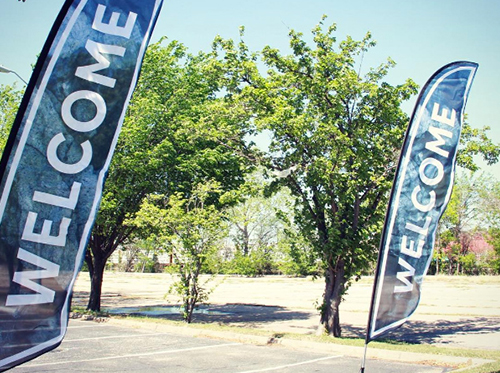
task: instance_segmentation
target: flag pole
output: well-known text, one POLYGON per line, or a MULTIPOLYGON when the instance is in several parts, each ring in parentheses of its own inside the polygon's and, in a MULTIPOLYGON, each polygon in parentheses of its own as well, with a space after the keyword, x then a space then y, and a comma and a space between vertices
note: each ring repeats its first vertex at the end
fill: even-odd
MULTIPOLYGON (((371 340, 370 335, 371 337, 370 331, 372 324, 373 320, 373 315, 374 301, 376 296, 377 288, 381 270, 380 266, 380 262, 383 254, 384 240, 385 235, 387 227, 387 223, 389 218, 389 205, 385 217, 383 226, 382 231, 381 239, 379 245, 379 250, 377 260, 377 264, 374 277, 374 281, 372 289, 372 293, 367 324, 365 339, 364 355, 363 355, 360 373, 364 373, 365 369, 368 345, 371 340)), ((396 170, 390 195, 389 202, 393 197, 394 192, 395 194, 394 186, 397 173, 397 170, 396 170)), ((407 141, 407 134, 409 130, 408 128, 407 130, 404 141, 407 141)), ((401 159, 399 159, 398 164, 398 168, 400 167, 401 159)))
POLYGON ((368 344, 368 342, 365 342, 364 353, 360 370, 360 373, 364 373, 365 372, 366 360, 368 344))

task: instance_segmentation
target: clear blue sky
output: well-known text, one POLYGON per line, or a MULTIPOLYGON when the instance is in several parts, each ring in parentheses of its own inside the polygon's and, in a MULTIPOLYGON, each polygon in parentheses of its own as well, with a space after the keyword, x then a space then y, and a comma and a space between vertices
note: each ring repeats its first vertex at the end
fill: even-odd
MULTIPOLYGON (((365 70, 385 61, 390 56, 397 64, 388 77, 390 84, 398 84, 410 77, 422 86, 433 72, 445 64, 458 60, 467 60, 479 63, 479 69, 472 88, 466 110, 469 122, 475 127, 491 126, 490 137, 500 144, 500 125, 496 109, 500 104, 500 0, 417 0, 413 1, 399 0, 227 0, 178 0, 165 2, 152 39, 156 41, 162 36, 181 41, 193 52, 209 48, 214 37, 218 34, 226 38, 238 39, 238 26, 246 26, 245 39, 252 50, 259 50, 267 44, 286 52, 288 47, 288 29, 295 29, 310 37, 310 31, 319 21, 323 14, 329 15, 328 21, 337 23, 339 40, 349 35, 359 40, 369 30, 378 44, 364 59, 365 70)), ((31 74, 31 69, 64 0, 1 0, 0 29, 0 64, 16 71, 27 80, 31 74)), ((0 74, 0 84, 12 84, 17 78, 12 74, 0 74)), ((485 170, 500 178, 500 165, 485 170)), ((410 114, 415 102, 414 98, 403 108, 410 114)))

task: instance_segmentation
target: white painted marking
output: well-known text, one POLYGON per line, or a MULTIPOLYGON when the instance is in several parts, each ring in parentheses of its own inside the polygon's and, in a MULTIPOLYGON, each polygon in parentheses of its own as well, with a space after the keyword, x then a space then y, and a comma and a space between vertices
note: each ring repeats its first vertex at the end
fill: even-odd
POLYGON ((91 328, 95 328, 100 326, 102 325, 94 324, 96 325, 89 324, 87 325, 80 325, 76 326, 70 325, 66 328, 69 330, 70 329, 74 329, 91 328))
POLYGON ((241 343, 232 343, 228 344, 222 344, 189 348, 183 349, 169 350, 165 350, 146 353, 131 354, 123 355, 116 355, 105 357, 89 359, 75 360, 68 360, 56 362, 43 363, 39 364, 26 364, 27 367, 33 367, 48 366, 68 364, 74 364, 98 361, 114 360, 118 359, 129 358, 133 358, 149 356, 167 354, 180 353, 192 351, 202 350, 215 348, 222 347, 227 347, 241 345, 241 343))
POLYGON ((173 335, 170 333, 148 333, 135 335, 131 335, 130 333, 128 334, 111 336, 93 337, 74 339, 64 339, 63 343, 72 342, 77 342, 95 340, 114 339, 127 338, 133 340, 137 337, 145 337, 158 336, 173 335))
POLYGON ((297 363, 278 366, 260 369, 241 372, 238 373, 253 373, 270 371, 282 369, 286 368, 315 363, 321 361, 329 360, 333 359, 337 359, 342 357, 342 355, 337 355, 339 356, 329 356, 321 358, 310 360, 305 361, 297 363))

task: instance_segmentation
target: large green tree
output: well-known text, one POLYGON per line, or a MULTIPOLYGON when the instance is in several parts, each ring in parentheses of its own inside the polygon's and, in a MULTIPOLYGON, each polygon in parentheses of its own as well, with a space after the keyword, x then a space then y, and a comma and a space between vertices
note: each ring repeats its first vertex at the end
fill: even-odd
MULTIPOLYGON (((252 169, 251 154, 244 139, 247 134, 248 113, 229 97, 234 88, 229 85, 217 63, 215 53, 188 54, 185 47, 175 41, 164 46, 162 42, 150 46, 145 56, 140 79, 129 108, 110 169, 97 219, 92 232, 85 259, 90 271, 91 281, 91 293, 87 309, 100 310, 102 280, 106 261, 119 246, 138 236, 139 230, 131 221, 139 209, 144 198, 153 193, 169 196, 178 192, 188 199, 193 187, 208 180, 219 182, 222 191, 235 190, 243 182, 246 172, 252 169)), ((218 201, 207 201, 218 207, 218 201)))
POLYGON ((266 48, 263 52, 265 62, 271 69, 264 88, 268 93, 266 101, 271 109, 262 111, 259 123, 274 134, 271 148, 273 155, 269 160, 271 168, 282 169, 297 168, 279 182, 288 186, 298 198, 296 218, 303 233, 311 243, 323 263, 325 286, 321 308, 321 322, 328 333, 337 337, 341 336, 340 317, 340 303, 351 281, 367 272, 375 257, 387 194, 390 188, 397 159, 397 155, 409 119, 400 108, 400 103, 416 92, 416 85, 411 81, 395 86, 382 82, 393 62, 389 61, 361 77, 356 59, 374 45, 369 33, 360 42, 349 38, 337 44, 334 25, 324 31, 321 25, 313 30, 315 48, 309 47, 298 32, 290 32, 290 43, 294 54, 284 57, 276 49, 266 48))
MULTIPOLYGON (((325 286, 321 308, 321 323, 330 335, 341 336, 339 306, 351 282, 369 271, 375 260, 388 197, 409 117, 400 108, 402 101, 407 100, 418 91, 416 85, 411 79, 399 85, 391 85, 384 81, 389 71, 396 64, 391 60, 362 74, 367 69, 361 65, 364 56, 375 44, 369 32, 360 42, 348 37, 339 43, 335 37, 336 25, 325 26, 323 21, 312 30, 312 46, 306 42, 302 34, 292 30, 289 35, 292 54, 284 55, 276 49, 267 46, 262 52, 263 62, 268 68, 266 76, 259 75, 254 55, 249 54, 242 41, 236 48, 231 42, 220 40, 218 45, 233 63, 232 76, 239 77, 241 84, 241 99, 255 110, 255 123, 260 129, 269 131, 272 136, 267 162, 269 169, 281 171, 283 176, 275 184, 288 186, 297 199, 295 218, 300 229, 322 261, 325 279, 325 286)), ((466 132, 469 142, 486 145, 472 130, 466 132)), ((477 146, 468 149, 469 153, 482 152, 477 146)), ((496 158, 493 150, 491 157, 496 158)))

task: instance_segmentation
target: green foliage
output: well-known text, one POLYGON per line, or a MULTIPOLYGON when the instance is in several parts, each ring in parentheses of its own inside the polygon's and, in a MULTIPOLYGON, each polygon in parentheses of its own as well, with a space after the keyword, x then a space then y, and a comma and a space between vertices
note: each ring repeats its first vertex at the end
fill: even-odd
POLYGON ((271 196, 265 196, 265 190, 268 184, 263 177, 262 170, 258 170, 249 176, 246 181, 237 192, 239 203, 226 210, 226 215, 231 227, 230 239, 231 238, 236 250, 244 256, 248 256, 252 252, 259 249, 268 248, 265 250, 270 250, 277 245, 280 233, 282 232, 286 223, 283 217, 291 212, 290 205, 293 199, 286 190, 282 190, 271 196))
POLYGON ((468 254, 460 256, 459 259, 462 271, 462 274, 469 275, 478 275, 481 271, 481 267, 480 269, 477 265, 476 256, 474 253, 468 253, 468 254))
POLYGON ((492 253, 475 254, 470 250, 475 240, 484 239, 494 246, 496 228, 499 222, 498 218, 500 205, 499 183, 487 175, 473 172, 463 171, 456 174, 453 192, 446 210, 440 222, 433 261, 430 269, 432 273, 463 274, 474 275, 481 274, 498 273, 496 262, 497 255, 492 253))
POLYGON ((136 264, 135 265, 135 270, 136 272, 147 273, 157 273, 158 271, 158 261, 157 256, 154 252, 151 256, 143 253, 139 253, 138 256, 138 260, 136 264))
POLYGON ((489 243, 493 246, 494 252, 490 259, 490 264, 496 274, 500 274, 500 226, 499 228, 498 226, 490 228, 489 232, 489 243))
POLYGON ((473 172, 478 171, 479 167, 474 161, 474 157, 481 156, 489 166, 490 165, 497 163, 500 155, 500 144, 495 144, 487 137, 487 131, 491 129, 487 126, 480 129, 472 128, 466 121, 462 126, 459 151, 457 157, 457 164, 460 166, 473 172))
POLYGON ((192 190, 189 196, 185 197, 179 192, 172 195, 166 199, 163 195, 150 195, 144 199, 140 209, 131 223, 140 228, 150 227, 150 233, 149 240, 173 255, 178 273, 178 280, 174 282, 173 291, 181 297, 183 306, 183 318, 187 323, 191 322, 194 309, 197 303, 207 301, 208 293, 199 280, 204 265, 209 258, 216 257, 220 241, 226 235, 226 227, 223 221, 221 211, 217 210, 215 204, 208 204, 208 201, 216 201, 222 192, 220 184, 214 181, 200 184, 192 190))
POLYGON ((247 133, 245 126, 246 117, 225 97, 216 97, 222 88, 220 81, 223 77, 210 67, 214 62, 213 56, 205 54, 194 56, 187 54, 185 47, 175 41, 165 46, 160 43, 150 46, 144 61, 139 82, 129 109, 110 170, 95 232, 102 226, 103 233, 117 226, 122 228, 123 222, 137 211, 143 198, 149 193, 173 194, 177 192, 188 193, 196 184, 211 179, 218 180, 225 191, 236 189, 242 182, 248 163, 244 156, 248 152, 242 139, 247 133), (232 148, 239 150, 238 155, 232 148))
MULTIPOLYGON (((408 120, 399 105, 417 92, 417 85, 409 79, 402 84, 393 86, 384 81, 389 71, 396 64, 391 59, 361 75, 363 57, 375 44, 369 32, 360 42, 348 37, 342 41, 337 41, 335 24, 326 27, 324 18, 312 31, 313 45, 306 42, 302 34, 293 30, 289 32, 291 53, 287 55, 272 47, 265 47, 262 52, 262 61, 268 69, 265 77, 258 72, 255 54, 249 53, 242 36, 239 44, 218 38, 214 44, 215 50, 226 59, 227 74, 235 81, 239 81, 235 96, 255 112, 254 122, 257 129, 270 131, 272 140, 264 161, 270 175, 277 176, 270 189, 278 190, 286 185, 296 198, 294 223, 322 263, 326 279, 322 319, 330 333, 341 335, 338 320, 338 306, 351 281, 370 271, 375 259, 388 196, 408 120)), ((458 164, 473 170, 477 167, 472 160, 475 155, 482 155, 490 164, 497 161, 500 148, 486 137, 486 128, 477 131, 465 123, 458 164)), ((303 259, 294 248, 287 253, 299 260, 303 259)), ((462 268, 471 264, 463 258, 462 268)), ((294 270, 294 265, 282 268, 294 270)))
POLYGON ((281 273, 291 276, 306 276, 310 275, 317 276, 321 274, 321 265, 309 244, 298 232, 286 231, 284 241, 280 242, 281 252, 284 254, 282 258, 278 263, 278 267, 281 273))
MULTIPOLYGON (((292 54, 286 55, 268 46, 262 51, 263 61, 268 68, 266 77, 259 76, 255 69, 249 67, 253 61, 227 43, 220 43, 220 47, 228 54, 237 55, 239 60, 244 60, 232 74, 243 76, 241 97, 256 112, 255 122, 258 129, 271 131, 273 137, 266 160, 267 168, 278 171, 290 170, 286 176, 276 180, 275 185, 288 186, 296 199, 295 222, 326 270, 325 312, 338 313, 338 304, 350 280, 366 272, 375 258, 378 245, 378 232, 383 221, 385 203, 408 119, 400 108, 400 103, 416 93, 416 85, 410 80, 400 85, 392 86, 382 81, 394 63, 392 59, 360 76, 358 63, 362 55, 375 45, 369 33, 359 42, 349 37, 338 43, 335 36, 336 25, 325 27, 323 21, 312 30, 314 44, 310 47, 303 39, 302 34, 292 30, 289 35, 292 54)), ((326 325, 331 332, 334 325, 326 325)))
POLYGON ((242 254, 240 251, 236 251, 235 256, 233 259, 225 263, 224 268, 224 273, 229 274, 248 276, 254 277, 278 273, 278 266, 272 255, 272 253, 264 248, 259 248, 246 255, 242 254))
POLYGON ((259 169, 248 177, 246 183, 236 192, 239 203, 226 210, 226 217, 230 226, 230 235, 231 245, 225 249, 227 257, 231 259, 224 261, 223 271, 227 274, 235 274, 249 276, 256 276, 279 273, 294 276, 302 276, 316 273, 315 256, 310 247, 303 238, 294 222, 294 214, 293 207, 295 198, 291 195, 288 188, 282 188, 268 195, 269 181, 265 177, 265 171, 259 169))
POLYGON ((442 228, 450 229, 455 240, 462 232, 476 228, 481 219, 485 217, 483 207, 485 194, 492 184, 492 179, 483 174, 480 174, 465 171, 456 173, 453 189, 453 192, 447 207, 441 219, 440 223, 442 228))
MULTIPOLYGON (((132 99, 109 171, 98 216, 91 235, 86 262, 92 270, 102 271, 109 256, 120 246, 153 233, 150 226, 138 226, 131 223, 139 210, 145 197, 155 194, 188 198, 195 186, 211 180, 218 182, 222 191, 229 194, 243 183, 246 173, 252 170, 255 164, 252 150, 244 140, 249 131, 250 113, 240 104, 231 99, 231 87, 227 86, 226 78, 218 66, 219 62, 214 53, 200 53, 196 56, 188 54, 185 46, 175 41, 165 45, 161 42, 149 46, 144 60, 139 81, 132 99)), ((98 309, 100 291, 91 292, 90 309, 98 309)), ((206 201, 218 209, 227 203, 209 195, 215 199, 206 201)))
POLYGON ((489 183, 487 188, 485 188, 481 191, 482 201, 481 208, 484 213, 485 222, 484 223, 493 228, 500 228, 500 181, 496 181, 494 182, 490 180, 491 182, 489 183))
POLYGON ((23 92, 16 89, 15 85, 13 86, 0 85, 0 153, 4 149, 11 129, 17 113, 23 94, 23 92))

